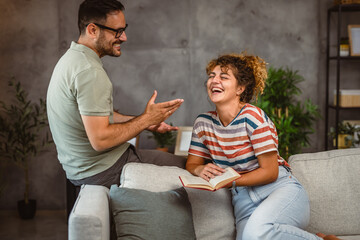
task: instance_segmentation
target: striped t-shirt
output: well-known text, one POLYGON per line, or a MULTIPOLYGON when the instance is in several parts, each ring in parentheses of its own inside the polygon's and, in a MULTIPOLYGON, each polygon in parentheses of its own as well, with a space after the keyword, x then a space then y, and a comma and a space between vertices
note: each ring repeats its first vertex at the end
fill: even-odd
MULTIPOLYGON (((263 110, 250 104, 246 104, 228 126, 223 126, 216 112, 210 112, 199 115, 194 124, 191 142, 189 150, 189 154, 211 160, 220 167, 224 168, 229 166, 233 167, 236 171, 250 171, 259 167, 257 156, 268 152, 275 151, 278 153, 278 138, 275 126, 263 110)), ((284 159, 277 154, 279 165, 284 165, 289 166, 284 159)))

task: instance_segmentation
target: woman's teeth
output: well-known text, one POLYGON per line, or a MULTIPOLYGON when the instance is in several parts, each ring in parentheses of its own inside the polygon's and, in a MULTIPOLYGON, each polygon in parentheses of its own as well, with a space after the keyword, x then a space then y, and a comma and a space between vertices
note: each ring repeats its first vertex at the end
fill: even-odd
POLYGON ((212 92, 214 93, 215 92, 222 92, 222 89, 215 87, 216 88, 212 88, 212 92))

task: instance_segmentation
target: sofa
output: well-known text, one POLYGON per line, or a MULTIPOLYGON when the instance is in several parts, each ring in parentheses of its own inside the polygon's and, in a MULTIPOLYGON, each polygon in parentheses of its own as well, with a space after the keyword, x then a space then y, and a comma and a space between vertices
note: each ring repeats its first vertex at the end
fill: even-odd
MULTIPOLYGON (((137 163, 128 163, 123 169, 121 177, 120 186, 112 186, 110 190, 102 186, 90 185, 83 185, 69 217, 68 228, 69 240, 91 239, 99 239, 103 240, 114 239, 196 239, 204 240, 235 239, 235 225, 230 192, 227 188, 213 192, 195 189, 183 188, 179 179, 179 175, 189 175, 188 171, 176 167, 160 166, 137 163), (137 218, 132 215, 141 214, 137 218)), ((354 148, 293 155, 289 159, 293 174, 303 185, 308 193, 310 201, 310 222, 307 230, 314 233, 320 232, 337 235, 340 239, 351 240, 360 239, 360 148, 354 148)))

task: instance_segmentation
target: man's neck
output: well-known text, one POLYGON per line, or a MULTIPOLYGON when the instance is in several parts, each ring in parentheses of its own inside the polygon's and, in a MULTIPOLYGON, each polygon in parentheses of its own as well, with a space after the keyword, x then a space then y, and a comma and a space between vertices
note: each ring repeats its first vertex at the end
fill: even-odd
POLYGON ((92 50, 101 58, 100 54, 97 52, 95 47, 94 40, 84 37, 80 36, 77 42, 77 43, 85 46, 91 49, 92 50))

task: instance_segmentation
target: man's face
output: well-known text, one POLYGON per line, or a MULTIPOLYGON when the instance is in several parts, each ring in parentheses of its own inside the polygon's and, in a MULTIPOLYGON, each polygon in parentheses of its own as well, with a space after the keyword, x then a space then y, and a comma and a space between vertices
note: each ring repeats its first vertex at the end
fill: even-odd
MULTIPOLYGON (((116 32, 106 29, 101 29, 99 37, 95 43, 95 49, 100 57, 107 55, 117 57, 121 56, 121 48, 120 44, 128 40, 125 31, 120 35, 122 36, 115 38, 116 32)), ((126 23, 124 15, 122 11, 118 11, 107 15, 106 21, 103 25, 110 28, 115 29, 125 28, 126 23)))

